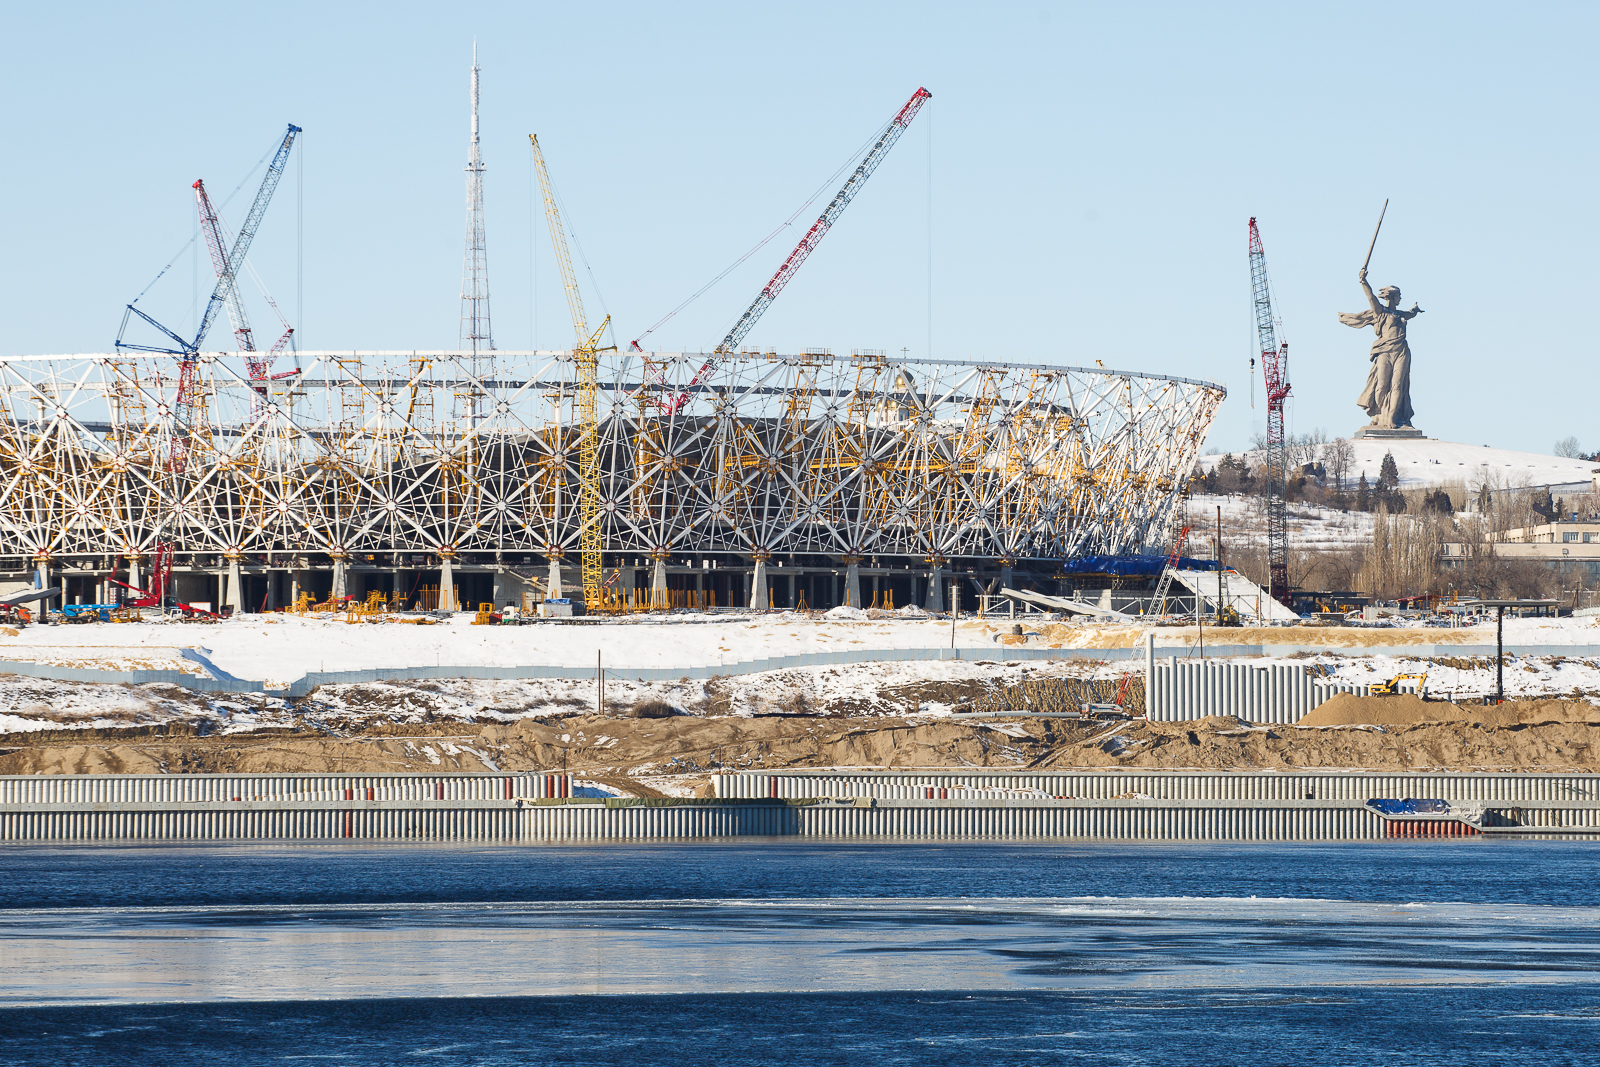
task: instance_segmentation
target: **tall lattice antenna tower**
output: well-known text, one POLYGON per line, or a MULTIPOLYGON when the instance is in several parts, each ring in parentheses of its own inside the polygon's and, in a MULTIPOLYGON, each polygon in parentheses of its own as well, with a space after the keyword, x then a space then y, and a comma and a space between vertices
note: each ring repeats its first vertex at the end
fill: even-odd
MULTIPOLYGON (((470 84, 471 100, 471 131, 467 179, 467 224, 458 348, 469 355, 463 368, 478 382, 493 378, 493 344, 490 311, 483 198, 483 165, 479 142, 479 114, 480 78, 476 45, 474 41, 470 84)), ((458 392, 461 413, 477 419, 484 390, 475 384, 464 384, 458 392)))

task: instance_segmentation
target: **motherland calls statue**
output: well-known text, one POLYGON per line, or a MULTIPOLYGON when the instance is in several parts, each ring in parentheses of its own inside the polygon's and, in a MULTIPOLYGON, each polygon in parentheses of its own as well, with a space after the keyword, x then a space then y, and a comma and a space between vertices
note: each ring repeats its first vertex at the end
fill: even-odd
MULTIPOLYGON (((1406 312, 1398 308, 1401 293, 1398 287, 1386 286, 1375 296, 1367 280, 1367 267, 1365 263, 1357 274, 1370 308, 1362 312, 1338 314, 1341 323, 1353 327, 1372 326, 1377 336, 1370 353, 1371 366, 1365 388, 1356 402, 1371 418, 1369 425, 1356 432, 1355 437, 1422 437, 1422 433, 1411 425, 1413 410, 1410 397, 1411 355, 1407 339, 1407 321, 1423 312, 1416 304, 1406 312)), ((1373 250, 1369 247, 1368 264, 1373 250)))

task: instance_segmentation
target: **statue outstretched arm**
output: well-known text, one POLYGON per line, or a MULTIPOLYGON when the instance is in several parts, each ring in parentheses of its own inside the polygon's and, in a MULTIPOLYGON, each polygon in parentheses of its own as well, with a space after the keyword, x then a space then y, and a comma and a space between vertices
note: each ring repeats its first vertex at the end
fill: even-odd
POLYGON ((1409 311, 1400 312, 1403 318, 1409 320, 1419 314, 1424 313, 1424 309, 1421 309, 1415 302, 1413 306, 1409 311))
POLYGON ((1367 298, 1369 306, 1374 313, 1381 314, 1384 310, 1379 303, 1367 280, 1367 271, 1364 266, 1358 273, 1358 280, 1367 298))

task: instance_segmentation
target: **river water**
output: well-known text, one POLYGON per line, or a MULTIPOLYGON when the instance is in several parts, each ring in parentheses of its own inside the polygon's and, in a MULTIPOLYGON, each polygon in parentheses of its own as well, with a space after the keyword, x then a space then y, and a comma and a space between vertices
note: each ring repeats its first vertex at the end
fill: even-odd
POLYGON ((0 1063, 568 1063, 583 1064, 906 1063, 1333 1063, 1600 1062, 1600 844, 1481 841, 1215 846, 803 844, 788 840, 705 845, 514 847, 3 847, 0 862, 0 1063))

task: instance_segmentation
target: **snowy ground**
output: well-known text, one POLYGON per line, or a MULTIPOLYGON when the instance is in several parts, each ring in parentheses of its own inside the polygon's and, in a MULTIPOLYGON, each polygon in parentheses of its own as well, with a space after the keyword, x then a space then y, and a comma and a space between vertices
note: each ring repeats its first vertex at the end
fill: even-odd
MULTIPOLYGON (((598 713, 598 693, 595 681, 449 679, 322 686, 302 700, 197 694, 169 685, 118 686, 0 675, 0 734, 66 729, 102 729, 186 722, 220 734, 284 726, 325 732, 332 737, 383 723, 510 723, 522 718, 598 713)), ((804 715, 815 714, 946 716, 956 710, 957 695, 972 684, 1014 684, 1041 677, 1118 679, 1135 665, 1086 661, 1038 663, 1010 662, 926 661, 801 668, 701 681, 640 682, 608 680, 604 696, 607 715, 627 714, 635 705, 660 701, 683 713, 704 716, 804 715)))
MULTIPOLYGON (((1427 691, 1431 698, 1466 701, 1493 695, 1496 691, 1496 663, 1493 656, 1455 659, 1448 657, 1427 660, 1383 655, 1354 658, 1336 655, 1320 655, 1309 661, 1324 664, 1330 671, 1329 680, 1361 685, 1384 681, 1403 673, 1428 674, 1427 691), (1447 666, 1439 660, 1450 660, 1447 666)), ((1553 698, 1585 699, 1600 706, 1600 657, 1575 658, 1555 657, 1508 657, 1504 670, 1505 695, 1510 699, 1553 698)), ((1304 665, 1307 659, 1290 661, 1256 660, 1252 663, 1289 662, 1304 665)))
MULTIPOLYGON (((1187 555, 1209 558, 1213 542, 1217 510, 1221 507, 1224 536, 1228 543, 1243 541, 1265 543, 1266 521, 1262 498, 1258 496, 1201 494, 1190 497, 1191 547, 1187 555)), ((1369 545, 1372 539, 1373 519, 1372 513, 1338 510, 1298 502, 1286 506, 1290 543, 1301 549, 1335 549, 1369 545)))
MULTIPOLYGON (((518 627, 477 627, 468 613, 438 625, 358 624, 311 616, 255 615, 209 624, 177 622, 30 626, 14 636, 0 636, 0 660, 29 661, 108 669, 170 669, 196 673, 200 667, 182 654, 192 648, 226 673, 278 687, 309 672, 428 666, 596 665, 597 655, 606 668, 704 667, 772 656, 828 651, 949 648, 952 640, 951 622, 922 616, 875 613, 881 617, 816 617, 787 612, 767 615, 682 615, 646 617, 593 624, 543 624, 518 627)), ((1289 627, 1231 635, 1247 643, 1357 646, 1423 642, 1493 644, 1493 623, 1462 629, 1436 629, 1405 623, 1392 628, 1336 632, 1318 628, 1289 627)), ((1140 627, 1038 620, 1026 619, 1029 647, 1134 648, 1144 640, 1140 627)), ((1507 644, 1600 645, 1600 618, 1507 619, 1504 634, 1507 644)), ((954 631, 955 644, 964 649, 993 649, 1010 634, 1009 618, 963 619, 954 631)), ((1189 645, 1197 638, 1192 628, 1161 627, 1156 630, 1158 645, 1189 645)), ((938 664, 883 664, 897 670, 934 671, 938 664)))
MULTIPOLYGON (((1474 488, 1486 479, 1494 486, 1541 485, 1579 482, 1592 483, 1600 474, 1600 463, 1475 445, 1423 438, 1419 439, 1353 439, 1354 462, 1346 480, 1353 486, 1364 472, 1369 483, 1375 483, 1385 454, 1393 452, 1403 488, 1425 488, 1449 482, 1463 482, 1474 488)), ((1201 458, 1201 468, 1207 471, 1224 457, 1210 454, 1201 458)), ((1261 452, 1242 453, 1252 468, 1264 461, 1261 452)))
MULTIPOLYGON (((0 636, 0 658, 84 667, 197 670, 179 650, 195 648, 221 670, 239 678, 267 680, 274 688, 310 672, 427 666, 595 665, 597 652, 607 667, 700 667, 770 656, 845 650, 950 647, 951 624, 918 615, 886 615, 880 618, 813 618, 799 613, 759 616, 713 615, 648 616, 598 624, 549 622, 519 627, 474 626, 468 613, 435 625, 348 623, 337 617, 254 614, 207 624, 167 620, 141 623, 31 626, 15 636, 0 636)), ((955 639, 961 647, 993 646, 993 627, 962 622, 955 639)))

